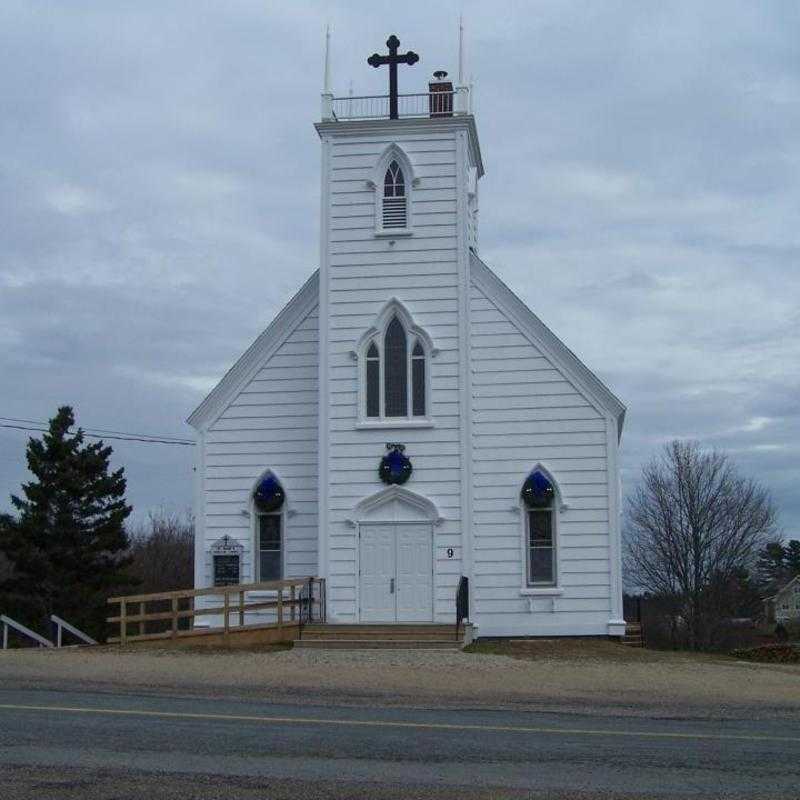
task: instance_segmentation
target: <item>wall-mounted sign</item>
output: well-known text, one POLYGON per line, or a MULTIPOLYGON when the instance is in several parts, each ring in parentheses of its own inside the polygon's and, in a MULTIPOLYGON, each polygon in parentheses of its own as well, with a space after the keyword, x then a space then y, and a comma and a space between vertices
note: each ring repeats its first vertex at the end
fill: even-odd
POLYGON ((229 586, 241 583, 241 561, 244 548, 241 543, 227 535, 211 544, 211 552, 213 572, 213 586, 229 586))

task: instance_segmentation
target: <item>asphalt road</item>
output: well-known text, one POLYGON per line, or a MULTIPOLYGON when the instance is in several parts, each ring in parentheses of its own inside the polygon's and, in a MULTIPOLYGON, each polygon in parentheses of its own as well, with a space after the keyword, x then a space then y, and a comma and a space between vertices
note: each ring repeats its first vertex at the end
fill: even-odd
POLYGON ((202 699, 133 694, 0 689, 0 775, 4 775, 3 798, 181 797, 460 797, 781 797, 797 799, 800 783, 800 723, 789 721, 747 721, 649 720, 641 718, 509 711, 283 705, 237 699, 202 699))

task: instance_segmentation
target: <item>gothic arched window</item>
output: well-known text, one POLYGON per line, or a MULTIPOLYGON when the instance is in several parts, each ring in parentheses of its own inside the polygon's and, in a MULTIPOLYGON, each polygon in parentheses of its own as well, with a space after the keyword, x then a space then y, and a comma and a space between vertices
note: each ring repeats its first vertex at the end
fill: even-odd
POLYGON ((275 476, 268 470, 259 482, 253 494, 253 503, 256 519, 256 547, 257 551, 256 570, 256 580, 260 582, 283 579, 283 509, 285 502, 285 494, 283 488, 275 476))
POLYGON ((365 350, 364 385, 364 412, 367 419, 423 418, 427 413, 427 373, 426 362, 428 354, 418 334, 409 334, 400 318, 393 315, 382 335, 378 335, 368 343, 365 350))
POLYGON ((557 578, 555 506, 556 492, 551 480, 540 469, 536 469, 528 477, 522 487, 521 496, 525 509, 526 552, 527 556, 527 584, 533 587, 556 587, 557 578))
POLYGON ((386 229, 407 227, 407 207, 406 184, 403 172, 397 161, 393 160, 389 165, 384 176, 382 212, 382 227, 386 229))
POLYGON ((402 417, 408 415, 408 366, 406 334, 402 324, 397 317, 394 317, 387 328, 384 347, 385 357, 385 403, 384 412, 386 417, 402 417))

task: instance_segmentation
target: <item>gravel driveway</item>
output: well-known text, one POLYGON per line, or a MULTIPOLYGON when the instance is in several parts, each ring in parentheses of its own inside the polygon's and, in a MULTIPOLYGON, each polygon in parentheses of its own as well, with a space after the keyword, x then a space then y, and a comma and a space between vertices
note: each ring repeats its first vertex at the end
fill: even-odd
POLYGON ((523 706, 564 711, 658 715, 680 714, 722 717, 800 715, 800 667, 793 665, 768 665, 739 662, 729 659, 625 649, 615 644, 570 642, 520 646, 520 657, 441 651, 337 651, 297 650, 232 652, 142 650, 107 647, 54 650, 13 650, 0 652, 0 681, 6 687, 81 687, 119 691, 129 689, 200 695, 240 695, 321 703, 378 702, 382 704, 523 706))

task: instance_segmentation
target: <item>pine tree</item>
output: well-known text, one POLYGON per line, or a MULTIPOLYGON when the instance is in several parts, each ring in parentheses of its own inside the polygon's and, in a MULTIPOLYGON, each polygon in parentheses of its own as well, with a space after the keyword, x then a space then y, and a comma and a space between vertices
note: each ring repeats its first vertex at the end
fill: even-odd
POLYGON ((800 575, 800 540, 790 540, 785 549, 785 561, 788 570, 793 577, 800 575))
POLYGON ((781 541, 771 541, 759 551, 756 569, 759 578, 765 583, 771 586, 779 584, 785 580, 787 574, 786 551, 781 541))
POLYGON ((128 540, 124 524, 132 509, 125 502, 126 482, 123 469, 109 471, 112 448, 101 441, 85 445, 83 431, 69 433, 75 421, 72 409, 64 405, 49 422, 49 431, 40 439, 30 438, 27 447, 27 465, 35 479, 22 485, 22 497, 12 495, 11 502, 18 515, 0 520, 0 550, 8 560, 11 570, 2 587, 4 608, 15 609, 21 620, 32 623, 40 629, 49 614, 55 613, 98 639, 105 638, 106 599, 112 590, 131 585, 126 573, 128 540))

